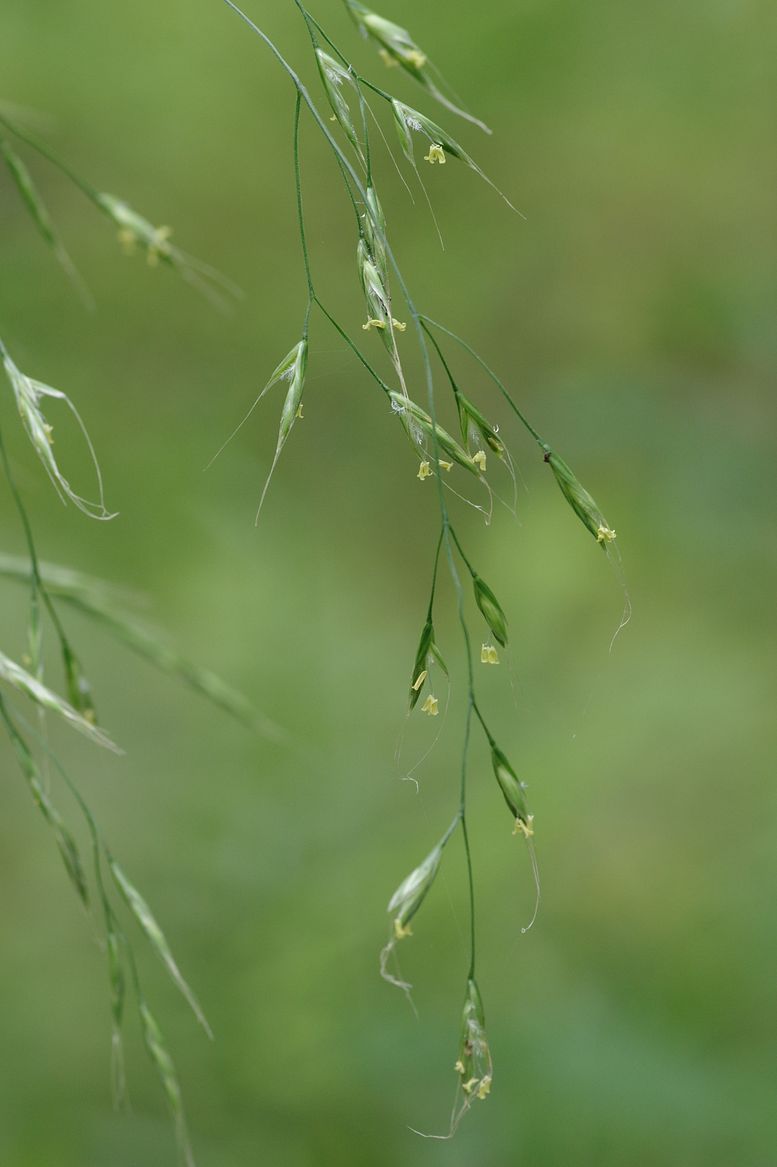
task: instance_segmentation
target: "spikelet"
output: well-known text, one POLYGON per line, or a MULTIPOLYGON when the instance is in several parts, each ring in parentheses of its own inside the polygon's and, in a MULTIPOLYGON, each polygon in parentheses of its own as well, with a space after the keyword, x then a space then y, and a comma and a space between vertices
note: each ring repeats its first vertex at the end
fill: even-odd
POLYGON ((440 77, 426 54, 416 43, 408 31, 367 8, 356 0, 346 0, 346 4, 355 22, 364 35, 372 39, 379 47, 379 54, 387 65, 399 66, 425 88, 430 95, 448 110, 489 133, 488 126, 452 102, 435 81, 434 76, 440 77))
POLYGON ((564 460, 550 450, 544 454, 544 461, 549 464, 556 480, 564 496, 574 511, 605 551, 608 545, 616 539, 616 532, 610 528, 596 502, 579 481, 564 460))
POLYGON ((24 428, 40 461, 43 465, 53 485, 63 502, 70 501, 88 516, 102 520, 116 517, 105 508, 101 472, 94 448, 78 411, 68 396, 63 392, 27 376, 16 366, 1 340, 0 352, 7 377, 11 385, 24 428), (63 402, 72 413, 83 435, 96 475, 98 491, 97 501, 87 500, 75 492, 62 472, 53 453, 53 429, 43 412, 42 403, 45 399, 63 402))

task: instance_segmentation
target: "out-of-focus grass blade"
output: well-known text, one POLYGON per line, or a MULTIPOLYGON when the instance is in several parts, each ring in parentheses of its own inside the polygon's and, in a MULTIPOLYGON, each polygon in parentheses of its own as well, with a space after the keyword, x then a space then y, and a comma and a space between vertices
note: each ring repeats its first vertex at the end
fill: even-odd
POLYGON ((167 970, 171 978, 189 1004, 195 1016, 210 1038, 213 1033, 193 992, 181 973, 162 930, 147 903, 128 878, 113 857, 109 855, 108 863, 115 882, 137 922, 167 970))
MULTIPOLYGON (((121 607, 129 598, 101 580, 82 575, 67 568, 48 564, 40 564, 41 575, 49 595, 59 598, 101 624, 119 641, 161 671, 177 678, 227 712, 272 740, 280 740, 285 736, 281 728, 255 710, 247 699, 210 671, 193 664, 121 607)), ((26 583, 30 580, 29 561, 19 557, 0 555, 0 576, 26 583)))
POLYGON ((7 140, 0 136, 0 151, 18 191, 41 235, 86 303, 92 308, 93 300, 83 280, 58 235, 46 207, 35 186, 29 171, 21 158, 11 147, 7 140))
POLYGON ((4 681, 18 691, 24 693, 40 707, 55 712, 76 729, 96 743, 118 753, 122 752, 105 732, 98 728, 79 713, 68 703, 6 655, 0 651, 0 680, 4 681))
POLYGON ((174 1064, 165 1044, 161 1030, 145 1001, 141 999, 139 1006, 144 1043, 162 1083, 175 1128, 178 1148, 182 1163, 187 1167, 195 1167, 187 1129, 180 1086, 174 1064))
POLYGON ((6 709, 4 701, 0 697, 0 714, 10 738, 22 771, 26 779, 35 803, 53 832, 67 872, 79 897, 86 907, 89 902, 88 886, 77 843, 45 791, 40 772, 34 757, 13 723, 6 709))

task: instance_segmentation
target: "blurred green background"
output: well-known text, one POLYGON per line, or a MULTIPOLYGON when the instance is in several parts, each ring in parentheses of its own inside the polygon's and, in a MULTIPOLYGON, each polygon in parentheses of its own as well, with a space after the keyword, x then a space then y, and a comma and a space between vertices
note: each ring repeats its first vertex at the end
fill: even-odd
MULTIPOLYGON (((412 205, 384 155, 377 170, 399 256, 422 308, 466 335, 506 377, 536 425, 572 463, 618 531, 635 617, 608 653, 624 602, 619 583, 486 382, 465 359, 455 363, 470 393, 500 422, 523 473, 518 522, 500 507, 490 528, 456 504, 470 553, 509 611, 511 658, 479 680, 500 740, 531 787, 544 899, 535 929, 520 935, 533 904, 529 870, 477 739, 472 752, 472 824, 479 920, 479 970, 495 1067, 493 1097, 475 1106, 453 1143, 425 1142, 407 1128, 446 1129, 467 957, 459 839, 402 955, 421 1017, 376 974, 388 895, 436 839, 455 807, 463 677, 450 588, 441 593, 440 637, 454 672, 452 704, 438 746, 418 770, 419 794, 393 762, 430 574, 437 504, 379 395, 320 317, 312 335, 305 417, 286 449, 257 532, 253 513, 277 433, 278 397, 269 398, 207 474, 202 469, 299 333, 304 289, 294 218, 291 160, 292 90, 264 47, 218 0, 106 3, 5 0, 0 28, 1 99, 38 113, 46 139, 82 174, 175 231, 175 240, 236 279, 246 296, 233 315, 220 316, 170 273, 122 256, 111 228, 55 171, 24 153, 99 306, 85 313, 0 175, 0 331, 21 368, 73 394, 100 452, 116 521, 99 525, 60 505, 20 433, 7 387, 0 412, 43 555, 149 594, 152 617, 191 657, 224 675, 289 732, 286 744, 257 738, 68 615, 106 724, 128 753, 118 761, 58 732, 55 739, 120 857, 155 908, 217 1034, 209 1045, 146 950, 141 969, 179 1065, 199 1167, 346 1165, 769 1167, 777 1163, 774 1121, 775 1008, 773 707, 775 266, 774 10, 756 0, 661 0, 639 7, 608 0, 499 0, 475 7, 390 0, 380 11, 406 25, 496 133, 488 139, 439 112, 408 79, 386 73, 334 2, 313 9, 370 74, 449 127, 528 217, 521 221, 472 173, 453 163, 424 171, 446 242, 442 253, 422 196, 412 205)), ((112 1114, 109 1084, 109 1013, 104 961, 6 748, 0 854, 0 1162, 11 1167, 162 1167, 176 1156, 163 1101, 133 1023, 128 1028, 132 1115, 112 1114)), ((306 123, 302 142, 312 256, 321 291, 354 330, 361 321, 352 229, 335 168, 306 123)), ((291 3, 248 7, 315 85, 300 20, 291 3)), ((2 647, 17 657, 24 643, 23 595, 3 584, 2 647)), ((416 718, 407 731, 403 764, 420 758, 438 725, 416 718)), ((20 526, 3 492, 3 550, 22 553, 20 526)), ((81 451, 63 435, 58 452, 78 485, 81 451)))

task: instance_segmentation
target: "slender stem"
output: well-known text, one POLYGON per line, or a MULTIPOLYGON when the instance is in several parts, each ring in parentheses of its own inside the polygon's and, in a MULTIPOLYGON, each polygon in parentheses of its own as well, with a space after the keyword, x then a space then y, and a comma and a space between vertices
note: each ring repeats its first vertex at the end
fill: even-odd
POLYGON ((480 723, 489 744, 492 748, 496 746, 496 742, 487 725, 480 710, 479 706, 476 701, 473 701, 473 709, 480 723))
POLYGON ((80 177, 63 161, 35 136, 26 131, 21 130, 15 123, 10 120, 0 110, 0 124, 4 126, 19 139, 24 142, 57 168, 85 194, 92 201, 99 199, 99 192, 90 184, 80 177))
MULTIPOLYGON (((309 298, 308 309, 306 314, 304 334, 307 336, 310 309, 313 304, 317 305, 385 393, 389 394, 390 390, 345 331, 328 311, 316 292, 313 280, 305 225, 302 192, 299 134, 301 107, 301 96, 298 90, 296 95, 294 125, 294 145, 293 149, 297 213, 303 259, 309 298)), ((361 231, 361 225, 358 215, 358 210, 354 201, 354 208, 357 212, 357 221, 361 231)))
POLYGON ((293 152, 297 211, 301 245, 308 292, 308 298, 303 327, 303 338, 306 342, 308 338, 310 314, 315 298, 315 292, 311 272, 304 220, 302 196, 299 142, 301 99, 297 92, 295 104, 293 142, 293 152))
POLYGON ((316 294, 315 302, 323 314, 329 321, 354 354, 383 391, 388 397, 391 392, 390 388, 364 356, 356 344, 328 310, 316 294))
POLYGON ((477 574, 477 573, 469 560, 453 527, 451 525, 450 532, 452 538, 455 543, 461 557, 474 580, 477 574))
POLYGON ((472 711, 475 705, 474 698, 470 692, 465 720, 464 742, 462 750, 460 796, 460 807, 459 812, 461 824, 468 878, 470 929, 470 961, 468 975, 468 979, 473 979, 475 975, 476 943, 475 938, 475 907, 473 869, 466 813, 467 785, 467 759, 470 736, 472 711))
POLYGON ((461 395, 459 387, 445 358, 440 346, 435 337, 422 318, 422 323, 424 330, 436 353, 448 378, 454 397, 458 403, 459 399, 461 395))
POLYGON ((427 316, 422 316, 423 324, 431 325, 452 338, 468 352, 484 370, 497 387, 513 411, 544 452, 548 452, 551 448, 531 424, 516 403, 502 381, 472 346, 451 330, 427 316))
POLYGON ((431 589, 427 616, 427 620, 431 621, 432 617, 437 580, 439 561, 444 535, 444 531, 441 527, 440 535, 436 547, 433 566, 431 589))

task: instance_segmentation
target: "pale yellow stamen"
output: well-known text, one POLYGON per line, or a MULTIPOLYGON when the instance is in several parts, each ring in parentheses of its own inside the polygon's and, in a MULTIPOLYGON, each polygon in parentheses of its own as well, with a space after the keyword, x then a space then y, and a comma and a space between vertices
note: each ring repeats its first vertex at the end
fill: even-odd
POLYGON ((463 1062, 459 1058, 454 1065, 454 1070, 458 1073, 463 1075, 466 1071, 463 1062))
POLYGON ((614 541, 616 538, 616 532, 603 524, 598 527, 596 538, 598 543, 608 543, 614 541))
POLYGON ((471 1093, 471 1092, 476 1084, 477 1086, 478 1080, 476 1077, 471 1077, 467 1082, 463 1083, 462 1088, 467 1094, 471 1093))
POLYGON ((155 230, 152 241, 148 249, 147 261, 150 266, 156 266, 160 255, 163 256, 169 254, 169 245, 168 240, 173 230, 168 226, 161 226, 155 230))
POLYGON ((399 63, 397 59, 384 48, 378 49, 378 55, 387 67, 398 67, 399 63))
POLYGON ((422 481, 434 474, 428 461, 421 461, 417 475, 417 478, 422 481))
POLYGON ((49 445, 53 445, 54 441, 53 436, 53 427, 48 423, 44 423, 43 427, 45 435, 49 445))
POLYGON ((413 49, 405 53, 405 60, 417 69, 421 69, 427 64, 427 58, 424 53, 417 49, 413 49))
POLYGON ((137 241, 135 233, 130 228, 123 228, 118 231, 117 236, 119 242, 126 255, 130 255, 134 253, 137 241))
POLYGON ((393 922, 394 933, 395 939, 400 940, 412 935, 412 930, 409 925, 403 925, 400 917, 396 917, 393 922))
POLYGON ((439 466, 447 472, 451 470, 453 466, 452 462, 440 459, 438 462, 439 466))
POLYGON ((426 699, 422 707, 422 712, 423 712, 430 716, 437 716, 439 712, 438 707, 439 703, 437 698, 430 694, 426 699))
POLYGON ((534 815, 528 815, 525 822, 522 818, 516 818, 515 826, 513 831, 513 835, 522 834, 527 840, 533 837, 534 833, 533 823, 534 815))
POLYGON ((392 324, 394 329, 400 332, 405 332, 407 328, 407 324, 392 318, 392 324))
POLYGON ((368 331, 373 328, 381 329, 385 329, 386 325, 386 321, 376 318, 370 318, 362 327, 363 331, 368 331))
POLYGON ((496 647, 493 645, 483 643, 481 647, 481 653, 480 657, 481 663, 495 665, 499 663, 499 659, 496 647))
POLYGON ((416 679, 411 688, 416 692, 420 691, 421 688, 428 674, 428 670, 423 670, 416 679))
POLYGON ((479 468, 482 473, 486 472, 487 457, 485 451, 481 450, 473 454, 473 461, 479 468))
POLYGON ((428 161, 431 164, 438 163, 443 165, 446 161, 445 153, 441 144, 431 143, 430 145, 428 154, 424 156, 424 160, 428 161))
POLYGON ((481 1080, 477 1092, 478 1099, 483 1100, 487 1097, 490 1091, 492 1079, 490 1075, 486 1075, 481 1080))

